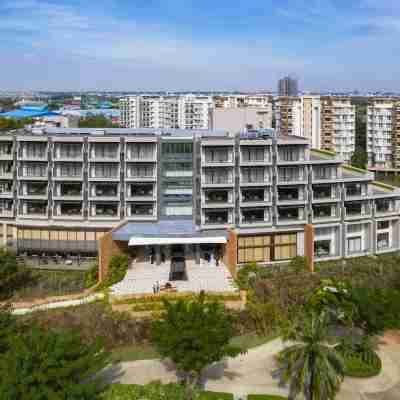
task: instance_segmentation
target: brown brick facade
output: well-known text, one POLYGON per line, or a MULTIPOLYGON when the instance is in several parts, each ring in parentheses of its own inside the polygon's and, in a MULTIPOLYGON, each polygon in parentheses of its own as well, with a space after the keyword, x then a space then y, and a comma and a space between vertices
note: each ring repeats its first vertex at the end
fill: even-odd
POLYGON ((307 224, 306 226, 305 224, 304 235, 304 244, 305 248, 304 250, 304 254, 308 262, 308 265, 310 272, 314 272, 314 241, 315 229, 313 225, 311 224, 307 224))
POLYGON ((226 266, 227 266, 233 277, 236 277, 237 269, 237 255, 238 239, 237 235, 234 231, 230 230, 228 234, 228 241, 225 247, 225 253, 223 259, 224 262, 226 266))
MULTIPOLYGON (((114 241, 112 237, 112 233, 116 228, 109 232, 104 235, 98 242, 99 264, 99 282, 103 281, 107 275, 108 271, 108 268, 111 258, 116 255, 128 254, 128 242, 114 241)), ((120 226, 116 227, 119 228, 120 226)))

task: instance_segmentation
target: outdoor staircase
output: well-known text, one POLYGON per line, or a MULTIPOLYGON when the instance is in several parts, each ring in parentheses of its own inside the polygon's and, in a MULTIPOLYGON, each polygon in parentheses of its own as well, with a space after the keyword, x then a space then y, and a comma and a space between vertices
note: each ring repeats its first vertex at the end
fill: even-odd
MULTIPOLYGON (((232 277, 226 266, 221 263, 218 267, 211 265, 204 261, 199 266, 192 261, 186 261, 186 266, 188 281, 177 281, 171 282, 172 286, 176 288, 178 292, 199 292, 203 290, 209 292, 233 292, 237 290, 234 285, 232 277)), ((153 285, 158 281, 159 285, 162 286, 169 282, 170 263, 168 262, 158 266, 154 264, 146 263, 134 263, 128 271, 124 279, 111 287, 112 293, 116 295, 149 294, 153 294, 153 285)))

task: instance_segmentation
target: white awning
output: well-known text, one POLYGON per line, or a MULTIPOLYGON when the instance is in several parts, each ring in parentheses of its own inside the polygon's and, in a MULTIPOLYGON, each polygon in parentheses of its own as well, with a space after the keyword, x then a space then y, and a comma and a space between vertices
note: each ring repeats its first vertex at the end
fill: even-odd
POLYGON ((157 245, 183 244, 223 244, 227 243, 226 237, 220 236, 222 237, 168 237, 166 238, 162 237, 140 238, 130 238, 128 245, 131 246, 157 245))

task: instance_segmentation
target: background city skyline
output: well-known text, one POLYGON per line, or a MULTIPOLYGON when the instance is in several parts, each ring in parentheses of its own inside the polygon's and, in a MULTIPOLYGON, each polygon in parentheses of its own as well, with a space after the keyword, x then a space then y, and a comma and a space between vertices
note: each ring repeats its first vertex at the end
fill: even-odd
POLYGON ((400 31, 400 3, 394 0, 276 0, 250 1, 236 0, 234 4, 225 0, 217 2, 180 0, 126 1, 99 0, 95 3, 79 1, 3 0, 0 5, 2 20, 0 27, 0 49, 2 56, 0 88, 18 90, 191 90, 250 90, 263 89, 276 90, 277 80, 284 75, 290 74, 300 78, 300 88, 313 91, 337 89, 344 90, 400 90, 397 75, 399 44, 397 38, 400 31))

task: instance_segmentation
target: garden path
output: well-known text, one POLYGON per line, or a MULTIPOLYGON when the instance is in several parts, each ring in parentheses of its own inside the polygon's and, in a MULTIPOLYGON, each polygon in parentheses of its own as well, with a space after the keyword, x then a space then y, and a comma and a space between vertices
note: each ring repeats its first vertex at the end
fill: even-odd
MULTIPOLYGON (((238 395, 245 395, 250 393, 287 395, 287 390, 279 386, 277 380, 272 377, 271 373, 276 368, 274 357, 284 346, 280 339, 276 339, 261 346, 251 349, 245 354, 216 365, 208 369, 204 375, 204 387, 208 390, 234 393, 238 395)), ((391 400, 400 398, 400 343, 385 342, 381 344, 378 352, 381 358, 383 367, 381 372, 378 376, 367 379, 360 379, 346 378, 336 400, 391 400)), ((177 378, 175 369, 169 364, 160 360, 145 360, 139 361, 122 363, 112 368, 107 372, 110 381, 128 384, 145 384, 155 380, 160 380, 164 383, 176 382, 177 378)))

